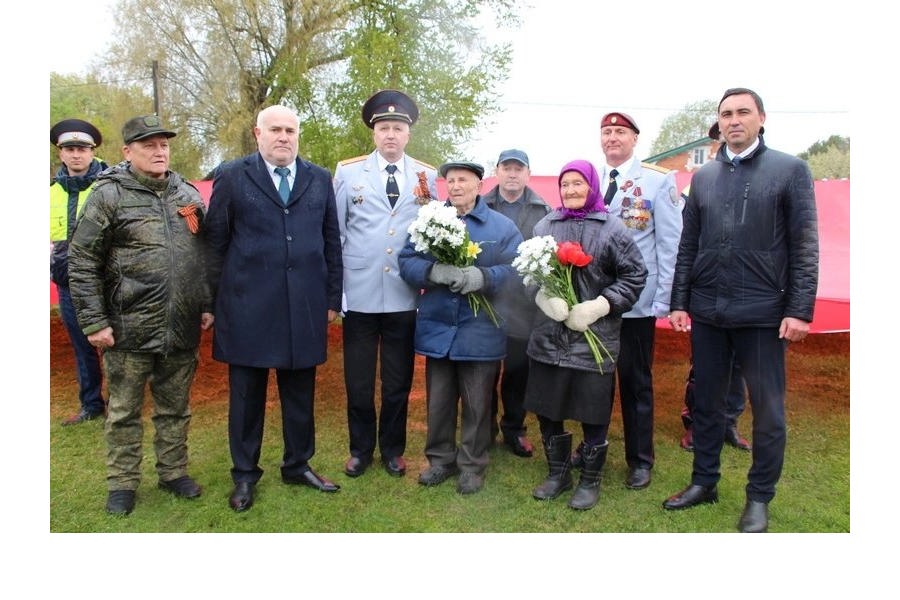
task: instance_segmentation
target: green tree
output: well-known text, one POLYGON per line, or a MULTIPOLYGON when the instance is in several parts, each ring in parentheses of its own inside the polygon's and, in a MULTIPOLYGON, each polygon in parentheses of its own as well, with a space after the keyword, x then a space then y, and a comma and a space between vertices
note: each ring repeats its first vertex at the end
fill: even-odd
MULTIPOLYGON (((138 83, 124 86, 101 82, 96 75, 81 76, 50 73, 50 125, 67 118, 78 118, 91 122, 99 129, 103 137, 102 143, 95 151, 95 155, 111 165, 121 162, 123 141, 121 135, 122 125, 132 117, 153 112, 153 100, 138 83)), ((188 137, 179 136, 172 145, 171 168, 190 178, 198 177, 201 153, 199 146, 188 137)), ((51 144, 50 149, 51 176, 55 175, 60 164, 57 147, 51 144)))
POLYGON ((797 155, 807 161, 811 156, 827 152, 831 147, 835 147, 841 151, 849 152, 850 148, 850 138, 838 135, 833 135, 824 140, 820 140, 811 145, 807 150, 797 155))
POLYGON ((650 153, 654 155, 665 152, 707 136, 709 128, 717 119, 717 100, 702 100, 687 104, 678 112, 667 117, 662 122, 659 133, 651 145, 650 153))
POLYGON ((330 0, 121 0, 116 11, 116 41, 110 49, 107 75, 115 79, 145 78, 154 59, 160 66, 159 87, 162 118, 203 145, 205 167, 256 150, 252 130, 258 110, 275 103, 297 108, 302 120, 300 154, 329 168, 339 159, 371 150, 371 132, 360 122, 359 107, 377 89, 393 87, 409 93, 423 110, 410 149, 423 159, 437 161, 450 154, 469 129, 476 127, 497 107, 491 93, 505 79, 510 56, 508 45, 486 43, 474 25, 482 9, 491 8, 499 24, 516 24, 512 0, 330 0))
POLYGON ((828 139, 818 141, 812 145, 804 152, 797 155, 802 159, 806 160, 815 179, 833 179, 846 178, 850 176, 850 138, 832 134, 828 139))

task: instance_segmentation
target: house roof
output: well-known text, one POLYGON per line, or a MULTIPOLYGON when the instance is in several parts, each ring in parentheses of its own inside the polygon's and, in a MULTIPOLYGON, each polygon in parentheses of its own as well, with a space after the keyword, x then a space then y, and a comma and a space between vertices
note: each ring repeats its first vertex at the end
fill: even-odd
POLYGON ((656 163, 666 158, 684 153, 698 147, 707 146, 714 142, 708 137, 705 136, 696 140, 683 145, 644 159, 642 161, 649 163, 656 163))

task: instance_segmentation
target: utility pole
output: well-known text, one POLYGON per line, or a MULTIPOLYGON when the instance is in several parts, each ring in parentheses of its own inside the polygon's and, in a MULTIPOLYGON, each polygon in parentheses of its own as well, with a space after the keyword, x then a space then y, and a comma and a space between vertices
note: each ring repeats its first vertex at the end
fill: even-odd
POLYGON ((159 78, 159 62, 155 59, 152 63, 152 71, 154 114, 160 117, 160 110, 159 91, 160 87, 159 78))

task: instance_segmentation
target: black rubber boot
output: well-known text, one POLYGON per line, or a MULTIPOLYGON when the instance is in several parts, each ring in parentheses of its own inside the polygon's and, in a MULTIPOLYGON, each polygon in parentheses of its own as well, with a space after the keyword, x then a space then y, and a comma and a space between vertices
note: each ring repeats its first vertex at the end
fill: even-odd
POLYGON ((549 473, 545 481, 533 490, 533 497, 540 500, 548 500, 556 498, 563 492, 572 488, 572 481, 570 465, 570 458, 572 442, 572 433, 566 433, 551 437, 543 442, 549 468, 549 473))
POLYGON ((599 500, 601 471, 606 459, 608 440, 601 445, 586 447, 583 453, 584 463, 578 485, 568 504, 572 508, 578 510, 586 510, 595 506, 599 500))

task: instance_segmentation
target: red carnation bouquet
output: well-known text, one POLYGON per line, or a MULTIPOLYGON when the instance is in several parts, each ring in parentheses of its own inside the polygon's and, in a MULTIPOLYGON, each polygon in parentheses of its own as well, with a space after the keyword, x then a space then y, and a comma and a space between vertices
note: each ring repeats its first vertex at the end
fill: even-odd
MULTIPOLYGON (((539 285, 547 297, 558 297, 564 299, 570 309, 579 302, 572 279, 573 269, 587 266, 592 261, 592 256, 585 253, 580 243, 569 241, 557 243, 553 236, 536 236, 521 243, 517 250, 518 255, 512 264, 522 276, 525 285, 539 285)), ((583 332, 595 360, 603 373, 602 364, 605 356, 612 360, 612 355, 605 347, 597 335, 589 328, 583 332)))

